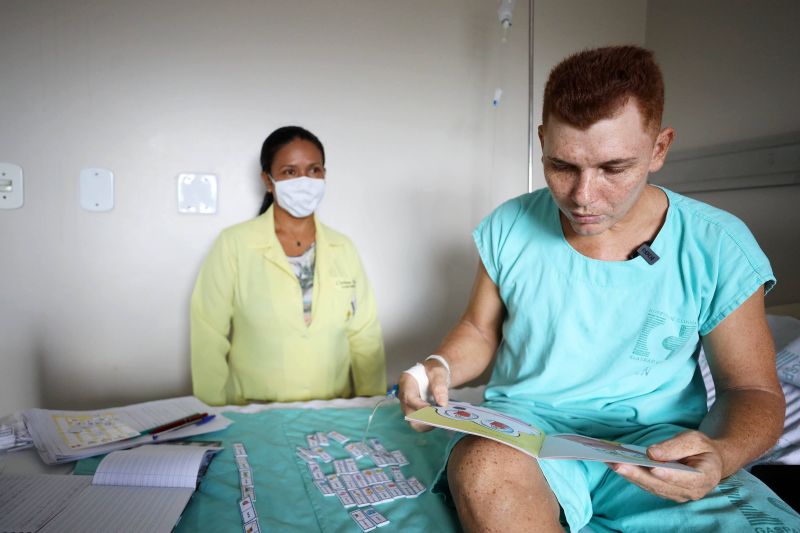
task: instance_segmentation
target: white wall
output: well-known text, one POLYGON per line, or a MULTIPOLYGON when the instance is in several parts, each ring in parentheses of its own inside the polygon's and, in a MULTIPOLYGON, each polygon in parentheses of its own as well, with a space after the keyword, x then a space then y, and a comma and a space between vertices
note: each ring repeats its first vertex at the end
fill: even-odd
MULTIPOLYGON (((583 0, 535 0, 534 43, 534 97, 537 125, 541 123, 541 114, 544 86, 551 69, 567 56, 585 49, 611 45, 644 45, 646 22, 647 0, 604 0, 600 2, 591 2, 583 0)), ((541 147, 537 137, 532 147, 535 164, 534 189, 546 186, 540 162, 542 156, 541 147)))
MULTIPOLYGON (((800 89, 800 33, 796 30, 800 16, 800 2, 789 0, 754 2, 742 0, 648 0, 646 45, 655 51, 665 76, 666 90, 665 123, 677 129, 674 150, 710 146, 800 130, 800 107, 796 104, 800 89)), ((800 186, 694 194, 690 195, 735 214, 746 222, 771 261, 779 283, 767 298, 768 306, 800 301, 800 209, 800 186)))
MULTIPOLYGON (((254 216, 262 196, 257 156, 264 137, 275 127, 294 122, 314 130, 326 144, 329 187, 320 215, 325 222, 351 236, 358 247, 376 291, 387 344, 389 379, 431 351, 463 310, 477 263, 469 233, 481 218, 504 199, 525 192, 527 184, 527 2, 520 0, 508 44, 501 44, 493 0, 366 0, 238 1, 225 4, 209 0, 124 1, 60 0, 5 0, 0 45, 0 160, 22 165, 26 176, 25 206, 17 211, 0 211, 0 413, 33 406, 81 408, 189 394, 188 300, 197 270, 213 238, 224 227, 254 216), (220 212, 210 217, 177 214, 174 176, 186 170, 215 172, 220 178, 220 212), (88 213, 78 207, 77 172, 88 166, 108 167, 116 174, 116 207, 109 213, 88 213), (493 110, 488 103, 498 85, 505 90, 501 107, 493 110)), ((535 24, 537 109, 546 72, 562 56, 585 47, 616 42, 643 42, 645 3, 633 0, 597 3, 536 1, 535 24)))

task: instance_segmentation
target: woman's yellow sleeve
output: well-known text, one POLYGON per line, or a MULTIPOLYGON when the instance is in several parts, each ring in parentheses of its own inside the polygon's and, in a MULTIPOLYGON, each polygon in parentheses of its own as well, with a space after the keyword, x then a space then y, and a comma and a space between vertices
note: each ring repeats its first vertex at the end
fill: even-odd
POLYGON ((348 335, 351 358, 351 364, 355 395, 360 396, 382 395, 386 393, 386 374, 385 355, 381 329, 378 319, 375 297, 357 254, 353 248, 352 254, 356 272, 356 298, 353 303, 354 315, 348 327, 348 335))
POLYGON ((237 273, 235 257, 223 233, 214 243, 202 266, 192 294, 190 315, 191 347, 191 367, 193 390, 194 396, 211 405, 224 405, 226 401, 226 385, 229 373, 227 358, 231 346, 229 338, 233 313, 234 290, 237 273))

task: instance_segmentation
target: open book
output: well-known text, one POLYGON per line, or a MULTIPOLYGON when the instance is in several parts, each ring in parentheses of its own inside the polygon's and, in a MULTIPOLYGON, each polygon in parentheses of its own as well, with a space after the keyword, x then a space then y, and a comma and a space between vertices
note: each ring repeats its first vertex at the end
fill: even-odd
POLYGON ((644 447, 620 443, 573 434, 555 434, 547 435, 539 429, 520 420, 491 409, 475 406, 465 402, 450 401, 447 407, 428 406, 405 416, 406 420, 420 422, 425 424, 488 438, 507 445, 538 459, 575 459, 615 463, 626 463, 650 467, 660 467, 691 471, 697 470, 681 463, 656 461, 649 458, 644 447))
POLYGON ((174 527, 197 486, 201 472, 220 447, 214 446, 189 446, 160 444, 142 446, 134 449, 114 452, 106 456, 100 463, 94 476, 70 475, 20 475, 0 476, 0 531, 24 531, 50 533, 65 531, 99 532, 114 531, 159 531, 170 532, 174 527))

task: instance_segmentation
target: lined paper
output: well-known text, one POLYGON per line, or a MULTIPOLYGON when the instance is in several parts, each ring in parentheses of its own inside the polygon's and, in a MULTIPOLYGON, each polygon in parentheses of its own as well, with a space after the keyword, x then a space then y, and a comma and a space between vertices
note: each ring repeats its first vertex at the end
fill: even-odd
POLYGON ((29 532, 37 531, 49 521, 83 490, 91 484, 91 476, 43 475, 9 475, 0 477, 0 531, 29 532))
POLYGON ((100 533, 123 531, 127 533, 142 532, 160 532, 169 533, 174 527, 193 493, 193 489, 182 488, 123 487, 90 485, 83 490, 70 504, 67 508, 41 530, 42 533, 61 533, 65 532, 100 533))
POLYGON ((195 488, 199 469, 208 448, 189 446, 160 444, 158 445, 145 445, 134 449, 114 452, 105 457, 98 467, 93 480, 93 485, 111 485, 195 488))

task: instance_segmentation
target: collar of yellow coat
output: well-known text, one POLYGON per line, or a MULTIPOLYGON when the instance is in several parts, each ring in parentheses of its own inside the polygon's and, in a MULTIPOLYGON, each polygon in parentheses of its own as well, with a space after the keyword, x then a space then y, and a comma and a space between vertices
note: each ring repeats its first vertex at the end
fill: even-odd
MULTIPOLYGON (((256 233, 254 243, 255 247, 263 247, 265 257, 279 266, 294 277, 294 273, 289 265, 284 251, 275 233, 274 212, 274 203, 266 212, 255 219, 255 225, 256 233)), ((316 256, 318 261, 325 256, 328 249, 346 244, 345 238, 318 221, 317 214, 313 214, 316 231, 315 241, 316 245, 316 256)))

